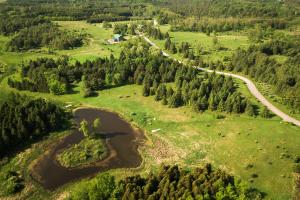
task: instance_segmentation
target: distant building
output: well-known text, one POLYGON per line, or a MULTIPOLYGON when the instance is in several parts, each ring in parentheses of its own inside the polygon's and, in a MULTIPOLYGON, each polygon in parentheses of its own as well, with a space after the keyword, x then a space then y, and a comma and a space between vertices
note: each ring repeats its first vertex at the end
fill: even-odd
POLYGON ((113 35, 113 38, 112 38, 114 42, 119 42, 123 40, 123 36, 119 34, 117 34, 113 35))

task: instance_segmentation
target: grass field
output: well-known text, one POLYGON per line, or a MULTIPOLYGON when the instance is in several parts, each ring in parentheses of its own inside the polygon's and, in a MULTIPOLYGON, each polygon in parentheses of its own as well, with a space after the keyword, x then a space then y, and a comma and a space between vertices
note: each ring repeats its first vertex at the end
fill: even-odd
MULTIPOLYGON (((294 182, 292 171, 294 157, 300 154, 299 146, 300 142, 300 128, 283 122, 277 116, 271 119, 253 118, 245 115, 225 114, 225 119, 216 119, 217 113, 212 112, 198 113, 192 112, 190 107, 170 108, 164 106, 159 102, 155 102, 153 97, 142 97, 142 86, 128 85, 99 92, 99 97, 83 98, 80 92, 80 86, 75 87, 73 94, 55 96, 48 94, 25 92, 20 92, 32 96, 45 98, 53 100, 64 106, 66 101, 75 106, 86 105, 110 109, 119 113, 134 124, 144 129, 149 140, 140 150, 143 157, 143 163, 138 172, 146 173, 152 170, 156 170, 162 163, 171 164, 177 163, 188 168, 210 162, 216 167, 220 167, 240 178, 267 194, 266 199, 291 199, 294 182), (254 174, 258 174, 258 178, 250 178, 254 174), (157 132, 151 132, 155 129, 161 129, 157 132)), ((78 29, 90 35, 90 42, 84 46, 73 50, 63 51, 57 51, 55 55, 50 55, 42 52, 18 53, 12 53, 1 50, 0 59, 5 64, 16 64, 27 59, 43 56, 54 56, 66 54, 81 61, 99 56, 106 56, 112 53, 117 54, 120 50, 120 45, 105 45, 104 41, 112 35, 112 29, 104 30, 100 24, 93 25, 76 21, 74 22, 57 22, 64 29, 78 29)), ((42 152, 44 145, 54 141, 50 138, 34 145, 37 149, 26 150, 14 158, 0 170, 14 168, 18 170, 24 170, 27 186, 17 198, 22 199, 26 197, 33 199, 45 199, 45 195, 52 195, 53 199, 57 197, 57 194, 69 188, 74 187, 72 183, 52 193, 47 192, 37 185, 32 183, 27 171, 28 162, 42 152), (31 150, 31 153, 23 154, 31 150), (19 166, 23 161, 27 161, 19 166)), ((187 41, 195 45, 197 41, 209 51, 212 47, 212 38, 200 33, 170 32, 172 39, 177 42, 187 41)), ((230 49, 235 49, 239 46, 248 46, 245 36, 235 36, 233 32, 229 35, 218 35, 220 43, 230 49)), ((8 93, 15 90, 7 87, 7 76, 0 84, 0 103, 6 98, 8 93)), ((260 103, 250 94, 247 88, 241 81, 237 80, 238 86, 243 95, 251 99, 260 108, 260 103)), ((110 170, 119 178, 126 175, 131 175, 134 171, 127 169, 110 170)), ((0 36, 0 46, 4 46, 9 38, 0 36)), ((216 51, 209 55, 213 58, 219 56, 216 51)), ((53 139, 66 133, 55 133, 53 139)), ((165 41, 156 41, 162 48, 165 41)), ((233 50, 219 53, 225 56, 233 50)), ((168 26, 162 26, 163 31, 167 30, 168 26)))
POLYGON ((97 57, 101 57, 110 56, 112 53, 114 56, 118 56, 120 52, 120 47, 121 43, 119 44, 109 45, 105 42, 112 37, 113 33, 113 29, 107 29, 103 28, 101 23, 97 24, 90 24, 84 21, 60 21, 56 22, 61 28, 71 30, 79 30, 80 32, 88 34, 88 39, 87 44, 79 48, 72 50, 67 50, 59 51, 58 54, 68 55, 77 60, 83 61, 87 59, 93 59, 97 57))
MULTIPOLYGON (((75 94, 68 95, 55 96, 48 94, 21 92, 35 96, 40 96, 60 102, 72 102, 73 105, 87 105, 105 108, 118 112, 126 118, 146 130, 148 137, 152 140, 141 149, 144 160, 141 172, 149 172, 150 169, 157 169, 161 163, 177 163, 189 167, 200 165, 206 162, 212 162, 214 166, 222 168, 246 181, 254 181, 249 184, 267 193, 267 199, 290 199, 293 187, 293 181, 292 169, 294 156, 300 154, 300 149, 297 148, 300 141, 299 133, 300 129, 297 127, 283 123, 276 117, 271 119, 253 118, 243 115, 226 115, 226 119, 216 119, 216 113, 206 112, 202 114, 192 112, 190 108, 184 107, 173 109, 164 106, 159 102, 155 102, 153 97, 143 97, 141 94, 141 86, 131 85, 112 89, 101 91, 98 97, 88 98, 83 98, 79 92, 79 87, 75 88, 75 94), (152 134, 152 129, 160 129, 162 130, 152 134), (251 174, 258 174, 257 178, 251 179, 251 174), (249 170, 246 165, 254 165, 249 170), (135 112, 135 116, 130 115, 135 112)), ((5 95, 10 89, 3 83, 1 87, 1 95, 5 95)), ((241 83, 239 90, 243 92, 246 97, 250 95, 245 86, 241 83)), ((113 173, 122 174, 127 173, 125 169, 113 171, 113 173)))
MULTIPOLYGON (((172 42, 174 42, 178 45, 184 42, 188 42, 195 49, 200 45, 207 53, 201 57, 205 60, 211 60, 215 61, 218 60, 222 60, 225 56, 229 56, 238 48, 247 48, 249 45, 248 37, 239 33, 233 32, 225 33, 221 33, 216 36, 221 46, 226 48, 226 50, 215 50, 213 43, 213 37, 200 32, 178 32, 180 31, 172 32, 169 31, 170 25, 164 25, 159 27, 163 33, 168 31, 172 42)), ((165 41, 163 40, 155 40, 156 44, 163 49, 165 41)), ((182 59, 182 56, 176 53, 175 57, 182 59)))
POLYGON ((113 34, 112 29, 106 29, 102 28, 102 24, 89 24, 84 21, 61 21, 56 23, 61 26, 62 29, 75 30, 88 34, 87 40, 85 44, 81 47, 69 50, 56 50, 52 53, 49 53, 48 48, 36 49, 25 52, 6 52, 6 45, 11 38, 4 36, 0 35, 0 63, 8 65, 16 65, 22 62, 25 62, 31 59, 35 59, 39 57, 55 57, 63 55, 68 55, 71 59, 76 60, 82 61, 95 59, 98 57, 103 57, 110 56, 112 53, 115 57, 119 55, 122 43, 118 44, 110 45, 106 44, 106 40, 110 39, 113 34))

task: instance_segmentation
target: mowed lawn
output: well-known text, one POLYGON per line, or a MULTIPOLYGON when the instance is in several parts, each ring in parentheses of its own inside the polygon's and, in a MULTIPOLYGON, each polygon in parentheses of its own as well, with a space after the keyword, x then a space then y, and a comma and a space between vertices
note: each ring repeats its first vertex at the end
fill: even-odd
MULTIPOLYGON (((198 32, 183 32, 179 31, 171 32, 170 29, 170 25, 163 25, 159 27, 163 33, 168 31, 172 41, 179 45, 183 42, 188 42, 196 51, 196 47, 201 46, 207 53, 201 56, 206 60, 211 60, 215 61, 218 60, 222 60, 225 56, 229 56, 238 48, 247 48, 249 45, 248 37, 239 33, 235 32, 219 33, 216 36, 218 40, 220 45, 227 50, 215 50, 213 43, 213 33, 210 37, 204 33, 198 32)), ((164 47, 165 40, 154 40, 157 45, 163 49, 164 47)), ((182 56, 176 53, 175 57, 182 58, 182 56)))
MULTIPOLYGON (((22 92, 30 95, 43 97, 48 99, 52 99, 59 102, 63 105, 69 104, 76 105, 86 105, 109 109, 118 112, 128 120, 142 128, 146 131, 146 135, 151 139, 141 149, 144 160, 142 171, 147 173, 152 169, 157 169, 162 163, 171 164, 177 163, 188 168, 210 162, 216 167, 220 167, 240 178, 267 194, 267 199, 290 199, 292 194, 294 183, 292 171, 293 159, 296 155, 300 155, 299 142, 300 144, 300 128, 286 123, 282 123, 280 119, 276 117, 272 119, 253 118, 245 115, 234 115, 224 114, 226 119, 216 119, 216 113, 208 112, 202 113, 193 113, 189 107, 169 108, 155 101, 153 97, 142 97, 142 87, 135 85, 129 85, 99 92, 99 97, 83 98, 80 92, 80 87, 75 87, 75 94, 56 96, 49 94, 22 92), (252 174, 258 175, 258 177, 251 179, 252 174), (160 131, 153 132, 156 128, 160 131), (246 167, 252 165, 252 168, 246 167)), ((4 80, 0 88, 2 98, 13 89, 8 88, 4 80)), ((113 173, 127 173, 125 169, 112 170, 113 173)), ((240 90, 245 90, 245 86, 241 85, 240 90)), ((246 90, 244 95, 249 95, 246 90)))

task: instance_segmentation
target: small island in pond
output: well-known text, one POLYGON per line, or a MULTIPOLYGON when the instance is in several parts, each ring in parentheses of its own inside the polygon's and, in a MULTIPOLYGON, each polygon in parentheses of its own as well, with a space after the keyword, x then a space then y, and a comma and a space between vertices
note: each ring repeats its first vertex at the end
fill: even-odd
POLYGON ((101 123, 100 118, 95 118, 92 125, 92 131, 89 130, 88 123, 85 119, 81 121, 79 130, 84 134, 85 138, 81 140, 78 144, 74 144, 58 153, 56 157, 59 164, 65 167, 78 167, 90 164, 94 162, 99 161, 103 159, 108 155, 107 150, 105 143, 105 139, 98 134, 101 123))

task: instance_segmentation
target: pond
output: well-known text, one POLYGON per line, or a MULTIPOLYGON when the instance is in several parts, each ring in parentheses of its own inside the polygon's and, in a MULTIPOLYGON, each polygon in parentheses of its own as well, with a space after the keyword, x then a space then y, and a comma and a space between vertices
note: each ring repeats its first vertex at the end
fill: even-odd
POLYGON ((138 146, 142 144, 145 138, 142 131, 133 127, 116 113, 104 110, 92 108, 79 108, 74 111, 74 118, 77 128, 72 129, 70 134, 58 142, 51 145, 47 151, 42 155, 32 165, 30 172, 31 177, 42 185, 46 189, 53 190, 67 183, 83 178, 92 176, 96 174, 110 169, 121 168, 135 168, 141 165, 142 159, 138 151, 138 146), (99 131, 101 135, 106 141, 108 153, 107 157, 104 159, 93 163, 87 166, 83 166, 78 168, 67 168, 60 165, 56 159, 56 155, 64 149, 71 145, 78 144, 84 137, 82 133, 78 131, 79 124, 82 120, 86 119, 90 125, 96 117, 101 119, 101 126, 99 131))

